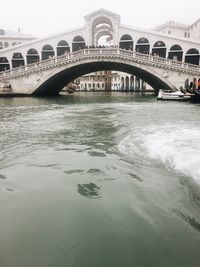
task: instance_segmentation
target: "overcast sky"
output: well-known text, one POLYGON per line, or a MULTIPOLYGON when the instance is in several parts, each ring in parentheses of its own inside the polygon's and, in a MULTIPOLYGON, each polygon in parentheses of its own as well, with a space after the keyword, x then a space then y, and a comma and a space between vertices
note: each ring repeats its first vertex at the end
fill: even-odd
POLYGON ((188 1, 184 0, 136 0, 97 0, 99 1, 85 0, 78 1, 72 0, 32 0, 0 0, 1 13, 0 16, 0 28, 6 29, 17 30, 20 26, 22 33, 29 33, 35 36, 40 37, 68 30, 84 25, 84 16, 96 10, 103 8, 121 15, 121 23, 128 26, 132 26, 146 29, 150 29, 169 20, 173 20, 180 23, 191 24, 200 18, 200 0, 192 0, 188 1))

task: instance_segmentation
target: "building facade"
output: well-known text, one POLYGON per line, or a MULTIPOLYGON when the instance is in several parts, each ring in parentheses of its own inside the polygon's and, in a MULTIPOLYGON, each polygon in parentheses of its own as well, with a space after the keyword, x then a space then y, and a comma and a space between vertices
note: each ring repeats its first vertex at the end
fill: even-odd
POLYGON ((21 33, 20 27, 19 29, 18 27, 18 31, 13 31, 9 30, 7 31, 3 29, 0 29, 0 50, 3 49, 8 48, 28 42, 32 40, 37 39, 33 36, 28 34, 25 34, 21 33))

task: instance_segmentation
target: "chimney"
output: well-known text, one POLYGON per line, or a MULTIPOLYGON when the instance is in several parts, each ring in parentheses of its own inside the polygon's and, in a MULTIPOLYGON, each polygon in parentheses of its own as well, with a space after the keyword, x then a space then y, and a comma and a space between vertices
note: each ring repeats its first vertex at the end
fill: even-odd
POLYGON ((18 29, 18 33, 22 32, 21 31, 20 26, 18 29))

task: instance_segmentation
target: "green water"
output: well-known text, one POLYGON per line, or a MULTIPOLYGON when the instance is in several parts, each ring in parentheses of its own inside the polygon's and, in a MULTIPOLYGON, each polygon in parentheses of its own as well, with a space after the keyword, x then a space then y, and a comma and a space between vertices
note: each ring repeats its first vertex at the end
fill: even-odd
POLYGON ((0 99, 0 254, 0 267, 153 267, 200 267, 200 126, 199 121, 200 105, 191 103, 157 102, 155 95, 141 95, 117 93, 79 93, 55 98, 20 98, 0 99))

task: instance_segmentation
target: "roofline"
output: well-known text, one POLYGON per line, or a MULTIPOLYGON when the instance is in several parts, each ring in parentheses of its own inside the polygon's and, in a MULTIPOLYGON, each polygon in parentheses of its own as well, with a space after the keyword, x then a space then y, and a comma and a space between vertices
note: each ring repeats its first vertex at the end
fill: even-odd
POLYGON ((23 39, 27 39, 34 40, 38 38, 36 37, 17 37, 9 36, 3 35, 5 36, 0 36, 0 39, 19 39, 17 40, 23 39))
POLYGON ((189 38, 187 39, 179 37, 174 37, 176 36, 166 34, 164 33, 160 33, 156 31, 150 30, 141 29, 141 28, 132 27, 124 25, 119 25, 119 29, 121 27, 126 29, 133 30, 141 32, 145 34, 146 33, 154 34, 154 35, 162 37, 167 37, 167 38, 185 42, 192 43, 200 45, 200 42, 197 40, 189 38))
POLYGON ((101 8, 88 14, 84 16, 84 19, 86 19, 90 17, 96 15, 94 14, 103 13, 107 13, 113 16, 120 18, 120 15, 118 14, 103 8, 101 8))
POLYGON ((16 45, 12 47, 5 48, 0 50, 0 55, 2 51, 5 52, 11 50, 15 50, 16 47, 24 47, 31 44, 34 44, 41 41, 48 40, 55 37, 69 33, 79 30, 81 30, 85 28, 85 26, 81 26, 83 27, 78 27, 72 30, 68 31, 64 31, 53 35, 49 35, 45 37, 41 38, 37 38, 29 42, 21 43, 23 44, 16 45))

